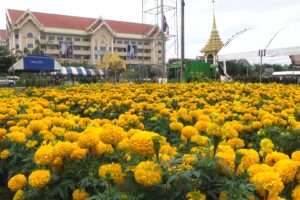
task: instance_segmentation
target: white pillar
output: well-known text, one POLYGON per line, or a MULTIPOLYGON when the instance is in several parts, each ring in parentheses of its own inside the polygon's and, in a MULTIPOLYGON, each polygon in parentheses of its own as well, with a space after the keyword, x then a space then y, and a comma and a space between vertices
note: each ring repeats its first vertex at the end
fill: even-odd
POLYGON ((93 65, 97 64, 95 62, 95 50, 94 46, 95 48, 94 40, 94 36, 91 36, 91 55, 92 53, 91 57, 92 63, 93 65))
POLYGON ((227 67, 225 59, 223 62, 223 70, 225 75, 227 75, 227 67))

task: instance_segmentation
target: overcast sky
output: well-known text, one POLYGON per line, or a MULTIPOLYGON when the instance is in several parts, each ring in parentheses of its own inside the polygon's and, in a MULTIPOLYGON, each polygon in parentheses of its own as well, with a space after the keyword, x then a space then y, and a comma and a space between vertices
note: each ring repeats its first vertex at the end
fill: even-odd
MULTIPOLYGON (((224 43, 234 34, 246 28, 253 28, 271 25, 287 24, 296 21, 300 21, 300 0, 216 0, 216 7, 215 5, 217 26, 220 35, 224 43)), ((68 0, 0 0, 0 28, 5 29, 5 9, 18 9, 52 13, 97 18, 101 16, 105 19, 110 19, 137 22, 142 22, 142 0, 86 0, 82 1, 68 0)), ((186 6, 186 24, 185 28, 186 38, 186 57, 193 58, 200 54, 200 50, 206 43, 209 37, 212 25, 212 0, 185 0, 186 6)), ((145 0, 147 3, 145 7, 148 8, 153 7, 156 0, 145 0)), ((172 26, 173 19, 171 11, 166 15, 168 23, 172 26)), ((143 21, 149 22, 150 17, 143 21)), ((176 0, 164 0, 167 2, 176 0)))

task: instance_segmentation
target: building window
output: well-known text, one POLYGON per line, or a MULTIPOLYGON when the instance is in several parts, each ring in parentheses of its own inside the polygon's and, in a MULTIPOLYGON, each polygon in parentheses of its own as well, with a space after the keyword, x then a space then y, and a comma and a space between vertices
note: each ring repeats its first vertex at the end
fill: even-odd
POLYGON ((85 56, 87 55, 83 56, 83 59, 90 59, 90 56, 85 56))
POLYGON ((91 49, 89 48, 91 47, 85 46, 81 48, 85 51, 89 51, 91 49))
POLYGON ((54 36, 48 36, 48 41, 52 41, 56 38, 54 36))
POLYGON ((109 52, 113 51, 112 50, 112 47, 109 47, 109 52))
POLYGON ((19 49, 19 44, 16 44, 15 48, 18 49, 19 49))
POLYGON ((41 40, 46 40, 46 35, 42 34, 40 37, 41 40))
POLYGON ((83 38, 83 41, 86 42, 90 42, 90 38, 83 38))
POLYGON ((30 32, 28 33, 27 34, 27 38, 33 38, 33 34, 30 32))
POLYGON ((19 34, 16 33, 15 35, 15 39, 19 39, 19 34))
POLYGON ((74 55, 74 58, 77 59, 81 59, 81 56, 79 55, 74 55))
POLYGON ((149 42, 144 42, 144 45, 149 45, 149 42))
POLYGON ((80 37, 74 37, 74 41, 80 41, 80 37))
POLYGON ((33 44, 27 44, 27 48, 30 49, 32 49, 33 48, 33 44))
POLYGON ((99 58, 98 57, 98 55, 95 55, 95 59, 99 58))
POLYGON ((95 45, 94 50, 97 50, 97 46, 96 47, 95 45))
POLYGON ((64 39, 64 37, 62 36, 57 36, 57 40, 59 41, 63 41, 64 39))
POLYGON ((73 46, 74 50, 81 50, 81 47, 79 46, 74 46, 74 48, 73 46))
POLYGON ((72 41, 72 37, 66 37, 66 41, 72 41))
POLYGON ((51 44, 47 46, 49 47, 47 48, 52 49, 58 49, 58 45, 55 45, 51 44))
POLYGON ((142 42, 138 42, 138 45, 142 45, 142 42))
POLYGON ((142 53, 143 50, 142 49, 138 49, 138 53, 142 53))
POLYGON ((136 44, 136 42, 135 41, 131 41, 131 44, 136 44))
POLYGON ((100 51, 103 52, 105 52, 106 51, 106 47, 100 47, 100 51))
POLYGON ((122 44, 122 41, 121 40, 117 40, 117 44, 122 44))
POLYGON ((129 44, 129 41, 124 41, 124 44, 129 44))

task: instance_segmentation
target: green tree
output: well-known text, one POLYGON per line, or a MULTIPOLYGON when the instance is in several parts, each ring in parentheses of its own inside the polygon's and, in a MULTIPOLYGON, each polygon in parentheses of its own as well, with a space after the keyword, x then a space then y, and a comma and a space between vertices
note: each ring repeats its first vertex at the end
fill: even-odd
POLYGON ((16 61, 16 58, 7 47, 3 46, 0 46, 0 72, 7 72, 8 68, 12 66, 16 61))

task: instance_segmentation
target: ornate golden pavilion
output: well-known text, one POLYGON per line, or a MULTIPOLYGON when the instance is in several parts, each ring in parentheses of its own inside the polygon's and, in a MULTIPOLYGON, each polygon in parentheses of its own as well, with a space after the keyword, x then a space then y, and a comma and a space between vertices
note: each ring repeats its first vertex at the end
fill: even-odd
POLYGON ((223 43, 220 37, 216 26, 215 13, 215 5, 214 7, 215 0, 212 1, 213 5, 213 25, 209 40, 208 41, 204 48, 201 51, 201 53, 203 53, 205 58, 205 62, 209 62, 213 64, 216 64, 216 57, 219 51, 223 46, 223 43))

